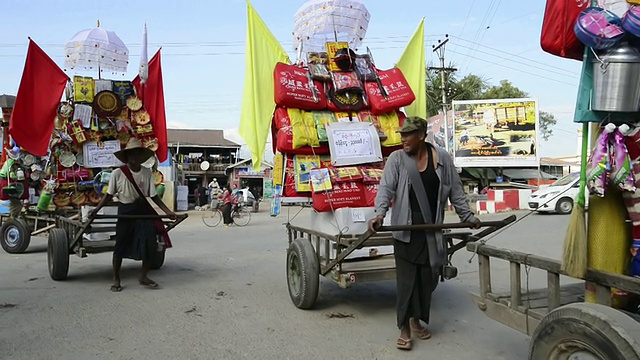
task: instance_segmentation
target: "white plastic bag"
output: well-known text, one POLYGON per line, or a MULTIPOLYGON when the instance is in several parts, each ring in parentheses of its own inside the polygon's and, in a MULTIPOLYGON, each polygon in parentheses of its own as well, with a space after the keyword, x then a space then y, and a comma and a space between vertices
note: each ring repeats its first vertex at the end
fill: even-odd
POLYGON ((598 6, 615 14, 619 17, 622 18, 628 10, 630 5, 626 0, 598 0, 598 6))

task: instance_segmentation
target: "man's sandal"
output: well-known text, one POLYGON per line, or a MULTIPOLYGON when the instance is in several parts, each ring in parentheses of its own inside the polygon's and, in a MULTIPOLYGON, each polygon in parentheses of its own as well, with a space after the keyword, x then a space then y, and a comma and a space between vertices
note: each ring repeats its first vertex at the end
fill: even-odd
POLYGON ((412 348, 412 341, 413 340, 409 339, 398 338, 397 341, 396 346, 398 349, 405 350, 411 350, 412 348))
POLYGON ((411 327, 411 329, 412 333, 416 335, 420 340, 427 340, 431 338, 432 334, 425 328, 418 329, 418 328, 411 327))
POLYGON ((111 291, 114 292, 118 292, 122 291, 123 287, 120 285, 112 285, 110 288, 111 291))
POLYGON ((153 281, 147 282, 143 281, 139 281, 139 283, 140 285, 145 287, 149 289, 155 289, 159 288, 159 284, 153 281))

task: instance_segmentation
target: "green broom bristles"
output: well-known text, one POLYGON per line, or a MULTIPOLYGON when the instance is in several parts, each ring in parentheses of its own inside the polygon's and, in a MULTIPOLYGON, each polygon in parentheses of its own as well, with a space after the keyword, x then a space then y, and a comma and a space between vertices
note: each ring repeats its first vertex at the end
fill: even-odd
POLYGON ((563 257, 561 266, 561 270, 568 275, 577 278, 582 278, 586 275, 588 264, 587 254, 588 250, 587 229, 585 215, 585 198, 586 176, 589 126, 588 123, 583 123, 580 183, 580 188, 576 202, 571 214, 570 221, 564 241, 563 250, 563 257))
POLYGON ((561 270, 570 276, 578 278, 584 278, 587 270, 587 233, 585 215, 585 209, 583 205, 578 202, 574 207, 571 214, 570 221, 564 240, 563 258, 561 270))

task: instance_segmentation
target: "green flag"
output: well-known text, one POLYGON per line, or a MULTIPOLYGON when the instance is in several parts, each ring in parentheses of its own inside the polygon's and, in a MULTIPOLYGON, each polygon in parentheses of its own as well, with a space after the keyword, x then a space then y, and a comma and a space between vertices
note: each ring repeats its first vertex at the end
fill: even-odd
POLYGON ((426 65, 424 35, 424 17, 407 45, 402 55, 395 66, 401 70, 408 82, 416 97, 416 99, 410 106, 406 106, 404 109, 407 116, 417 116, 426 119, 427 115, 426 82, 426 65))

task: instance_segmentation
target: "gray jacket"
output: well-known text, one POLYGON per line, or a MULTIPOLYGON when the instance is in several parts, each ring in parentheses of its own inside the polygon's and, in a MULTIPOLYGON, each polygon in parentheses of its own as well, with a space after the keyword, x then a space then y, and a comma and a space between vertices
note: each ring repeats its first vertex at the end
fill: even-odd
MULTIPOLYGON (((409 175, 402 161, 402 149, 392 153, 387 160, 378 189, 378 193, 375 200, 375 211, 377 215, 386 216, 393 198, 393 209, 390 221, 391 225, 402 225, 411 224, 411 211, 409 199, 409 175)), ((462 183, 457 173, 451 157, 443 148, 435 147, 438 157, 436 172, 440 182, 437 209, 435 216, 437 225, 443 223, 448 198, 462 222, 471 222, 477 220, 469 206, 468 201, 463 189, 462 183)), ((394 231, 392 237, 407 244, 410 240, 410 231, 394 231)), ((443 242, 442 232, 435 233, 437 242, 443 242)))

